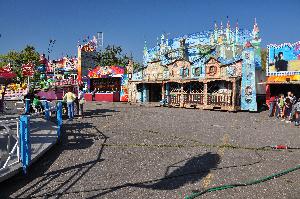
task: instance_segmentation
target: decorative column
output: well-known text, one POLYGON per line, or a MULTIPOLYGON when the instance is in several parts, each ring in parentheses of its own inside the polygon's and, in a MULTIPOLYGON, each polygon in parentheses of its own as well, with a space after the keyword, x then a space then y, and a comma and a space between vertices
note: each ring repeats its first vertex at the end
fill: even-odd
POLYGON ((266 103, 268 106, 269 108, 271 94, 270 89, 270 84, 266 84, 266 103))
POLYGON ((165 88, 165 83, 163 81, 162 83, 162 100, 165 100, 165 89, 164 86, 165 88))
POLYGON ((149 92, 148 92, 146 84, 143 84, 142 99, 143 102, 148 102, 149 100, 149 92))
POLYGON ((171 102, 170 89, 170 84, 168 81, 166 84, 166 91, 167 103, 169 106, 171 102))
POLYGON ((235 78, 232 82, 232 110, 235 110, 236 104, 236 90, 237 92, 236 85, 236 80, 235 78))
POLYGON ((184 92, 182 91, 184 91, 183 87, 183 83, 181 83, 180 96, 180 107, 184 107, 184 92))
POLYGON ((204 95, 204 99, 203 100, 204 106, 207 106, 208 104, 207 105, 208 95, 207 82, 206 81, 202 83, 204 83, 204 92, 203 90, 204 95))

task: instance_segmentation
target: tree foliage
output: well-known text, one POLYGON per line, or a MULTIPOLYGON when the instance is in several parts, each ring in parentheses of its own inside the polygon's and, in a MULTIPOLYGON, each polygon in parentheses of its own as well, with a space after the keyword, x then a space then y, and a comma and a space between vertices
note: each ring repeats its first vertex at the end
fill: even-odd
POLYGON ((98 52, 95 58, 96 64, 100 66, 110 66, 112 65, 127 66, 128 63, 130 58, 125 54, 121 53, 123 52, 123 50, 120 46, 116 46, 112 45, 113 46, 108 45, 105 49, 98 52))
POLYGON ((266 69, 267 60, 268 50, 266 49, 261 49, 261 56, 262 70, 265 71, 266 69))
POLYGON ((31 62, 32 63, 36 66, 40 64, 39 62, 40 56, 33 46, 31 46, 27 45, 24 49, 19 52, 12 50, 7 53, 8 54, 0 55, 0 67, 1 67, 8 65, 9 63, 13 70, 21 80, 23 79, 22 75, 22 71, 21 68, 22 64, 27 64, 31 62))

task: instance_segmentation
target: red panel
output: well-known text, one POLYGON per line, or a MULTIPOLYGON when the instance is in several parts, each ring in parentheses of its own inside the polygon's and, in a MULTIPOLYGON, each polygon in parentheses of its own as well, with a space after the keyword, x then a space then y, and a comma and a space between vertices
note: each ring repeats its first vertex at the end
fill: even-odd
POLYGON ((268 106, 269 108, 269 103, 271 95, 270 90, 270 86, 268 83, 266 86, 266 103, 268 106))
POLYGON ((92 94, 90 93, 85 93, 84 97, 86 101, 92 101, 92 94))
POLYGON ((113 93, 96 93, 95 96, 95 101, 109 102, 113 102, 113 93))
POLYGON ((120 101, 120 93, 118 92, 114 92, 113 97, 113 101, 116 102, 120 101))

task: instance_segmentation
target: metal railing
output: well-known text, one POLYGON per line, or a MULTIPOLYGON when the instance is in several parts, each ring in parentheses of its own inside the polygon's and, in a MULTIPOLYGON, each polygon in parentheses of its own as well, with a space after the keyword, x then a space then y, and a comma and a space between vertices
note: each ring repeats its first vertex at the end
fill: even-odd
POLYGON ((30 118, 33 118, 41 116, 45 117, 46 120, 50 120, 51 112, 56 111, 57 127, 57 139, 61 138, 60 137, 62 124, 62 102, 58 102, 57 104, 51 103, 45 100, 42 100, 43 110, 30 114, 30 100, 25 100, 25 114, 22 115, 16 118, 8 119, 7 120, 3 119, 0 122, 0 128, 2 125, 2 131, 0 131, 0 135, 5 138, 1 141, 6 145, 4 153, 0 153, 1 157, 0 160, 0 172, 12 166, 21 162, 25 173, 31 161, 31 154, 30 129, 30 118), (16 129, 12 129, 11 127, 14 123, 16 125, 16 129))
POLYGON ((8 167, 12 166, 19 163, 20 162, 19 143, 19 127, 18 118, 12 118, 14 119, 5 120, 1 120, 0 123, 0 127, 4 127, 4 130, 1 131, 0 134, 4 143, 5 148, 4 152, 2 147, 2 151, 0 159, 0 171, 4 170, 8 167), (14 131, 11 127, 12 125, 16 125, 16 131, 14 131))
POLYGON ((181 94, 179 93, 170 93, 170 103, 175 105, 179 105, 181 100, 181 94))
POLYGON ((188 94, 183 94, 184 98, 184 103, 187 104, 195 104, 204 105, 204 94, 202 93, 190 93, 188 94))
POLYGON ((232 94, 230 93, 208 93, 207 96, 207 105, 211 105, 224 106, 231 106, 232 104, 232 94))

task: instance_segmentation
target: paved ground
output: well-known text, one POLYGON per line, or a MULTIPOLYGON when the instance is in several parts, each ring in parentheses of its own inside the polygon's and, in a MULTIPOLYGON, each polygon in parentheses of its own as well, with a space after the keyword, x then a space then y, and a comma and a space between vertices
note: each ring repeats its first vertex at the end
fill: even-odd
MULTIPOLYGON (((200 191, 214 186, 248 181, 299 165, 300 151, 258 151, 243 149, 218 148, 211 146, 203 146, 208 144, 221 145, 237 145, 243 147, 259 147, 276 144, 285 144, 293 147, 300 146, 300 129, 272 118, 268 118, 266 112, 256 113, 249 113, 245 112, 233 113, 172 108, 144 107, 118 103, 92 103, 87 105, 86 117, 69 122, 64 125, 64 135, 63 140, 48 152, 30 168, 28 176, 19 175, 13 179, 0 184, 0 198, 117 198, 181 198, 196 190, 200 191)), ((217 192, 208 193, 198 198, 300 198, 300 170, 278 178, 256 185, 225 190, 217 192)))

